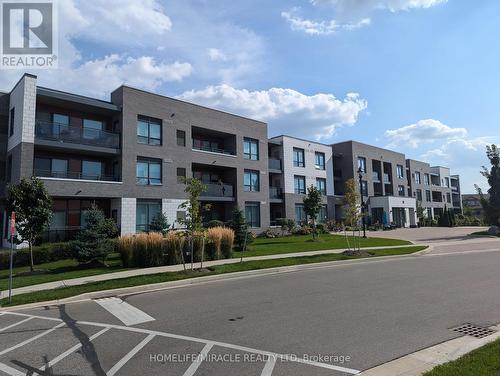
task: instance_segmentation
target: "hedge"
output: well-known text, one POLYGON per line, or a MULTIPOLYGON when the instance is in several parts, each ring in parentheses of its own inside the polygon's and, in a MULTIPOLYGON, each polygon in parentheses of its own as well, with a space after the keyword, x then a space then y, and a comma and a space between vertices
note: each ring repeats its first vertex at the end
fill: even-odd
MULTIPOLYGON (((62 242, 60 243, 48 243, 33 247, 34 265, 66 259, 72 259, 76 256, 71 242, 62 242)), ((28 248, 14 250, 13 267, 21 267, 30 265, 30 253, 28 248)), ((10 251, 0 251, 0 270, 7 269, 10 267, 10 251)))

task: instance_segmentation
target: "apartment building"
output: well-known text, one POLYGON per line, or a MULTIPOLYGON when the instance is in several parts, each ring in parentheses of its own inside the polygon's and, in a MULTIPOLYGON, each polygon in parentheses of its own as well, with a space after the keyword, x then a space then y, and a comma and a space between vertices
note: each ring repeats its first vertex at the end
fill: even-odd
MULTIPOLYGON (((474 217, 482 219, 484 215, 484 210, 481 203, 481 198, 479 194, 463 194, 462 197, 462 202, 463 208, 469 210, 470 212, 474 217)), ((488 194, 484 194, 485 199, 489 199, 489 195, 488 194)))
POLYGON ((323 221, 329 218, 334 218, 334 204, 332 200, 334 191, 332 146, 284 135, 271 138, 268 142, 269 164, 270 199, 270 215, 271 223, 275 223, 277 218, 293 218, 299 223, 306 220, 303 202, 308 187, 313 186, 319 189, 323 196, 323 206, 318 219, 323 221))
POLYGON ((409 189, 406 165, 406 159, 404 154, 373 146, 354 141, 347 141, 332 145, 334 155, 335 197, 336 195, 335 215, 337 220, 341 220, 343 215, 340 199, 345 193, 345 183, 350 179, 354 179, 360 187, 370 223, 378 223, 383 224, 393 223, 400 227, 413 227, 417 225, 416 199, 409 194, 409 189), (359 184, 359 174, 361 174, 361 181, 359 184))
MULTIPOLYGON (((41 178, 53 199, 54 215, 46 236, 48 240, 61 240, 69 237, 84 225, 84 212, 95 203, 107 216, 115 219, 123 235, 147 230, 152 217, 159 211, 163 211, 171 224, 177 224, 187 213, 178 207, 186 198, 181 178, 195 176, 207 185, 208 189, 202 196, 203 204, 210 204, 210 209, 203 212, 205 222, 214 219, 228 221, 236 204, 245 210, 247 220, 254 231, 259 232, 269 226, 269 189, 267 124, 253 120, 125 86, 116 89, 108 102, 63 92, 37 86, 37 76, 25 74, 8 94, 0 94, 0 161, 6 160, 0 172, 2 195, 7 182, 15 183, 34 175, 41 178)), ((3 213, 4 240, 6 240, 7 221, 3 213)))

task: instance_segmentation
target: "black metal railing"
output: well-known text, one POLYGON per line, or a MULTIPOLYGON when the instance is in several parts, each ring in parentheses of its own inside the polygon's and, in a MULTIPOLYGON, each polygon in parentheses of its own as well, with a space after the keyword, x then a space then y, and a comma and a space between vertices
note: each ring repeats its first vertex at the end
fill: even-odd
POLYGON ((200 140, 193 139, 193 142, 192 149, 197 150, 208 152, 223 154, 228 155, 236 155, 234 151, 230 150, 227 150, 216 147, 201 144, 200 140))
POLYGON ((71 126, 52 122, 36 121, 35 132, 35 137, 46 140, 50 140, 69 143, 80 144, 103 147, 118 149, 120 148, 120 135, 116 133, 96 129, 71 126))
POLYGON ((283 193, 282 188, 276 187, 270 187, 269 190, 269 194, 270 198, 279 199, 281 199, 283 195, 283 193))
POLYGON ((201 197, 234 197, 234 190, 232 185, 222 183, 220 184, 204 184, 207 186, 207 190, 201 194, 201 197))
POLYGON ((80 172, 60 172, 44 170, 36 169, 34 171, 34 176, 39 177, 62 178, 84 180, 106 181, 109 182, 119 182, 120 178, 116 176, 111 175, 97 174, 88 174, 80 172))
POLYGON ((269 169, 278 170, 282 170, 282 163, 281 159, 277 159, 269 158, 268 167, 269 169))

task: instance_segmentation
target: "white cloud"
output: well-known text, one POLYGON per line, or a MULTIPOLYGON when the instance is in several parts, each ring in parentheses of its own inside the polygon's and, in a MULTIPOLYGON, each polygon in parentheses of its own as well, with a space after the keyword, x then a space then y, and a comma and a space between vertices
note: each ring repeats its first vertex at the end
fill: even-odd
POLYGON ((208 55, 212 61, 225 61, 227 60, 227 56, 219 49, 215 48, 209 48, 208 51, 208 55))
POLYGON ((329 5, 335 7, 340 12, 349 12, 353 11, 360 12, 358 11, 368 12, 377 9, 386 9, 392 12, 403 11, 419 8, 428 8, 448 2, 445 0, 361 0, 357 1, 349 0, 311 0, 311 3, 317 5, 329 5))
POLYGON ((228 85, 208 86, 204 89, 187 91, 177 97, 181 99, 213 107, 268 122, 272 134, 285 133, 298 136, 311 137, 318 139, 326 139, 332 137, 338 127, 355 125, 359 115, 367 106, 366 100, 362 99, 355 93, 348 93, 344 99, 338 99, 332 94, 319 93, 312 95, 307 95, 291 89, 275 88, 259 91, 251 91, 243 89, 237 89, 228 85))
POLYGON ((402 145, 406 145, 415 148, 424 143, 431 143, 437 141, 443 141, 463 138, 467 136, 467 130, 464 128, 452 128, 442 123, 438 120, 430 119, 425 119, 409 125, 404 126, 400 128, 386 131, 384 135, 388 139, 390 143, 389 147, 393 148, 402 145))
POLYGON ((370 24, 370 19, 365 18, 355 23, 339 24, 336 20, 322 21, 316 21, 304 19, 297 15, 298 9, 294 8, 289 11, 281 13, 281 16, 289 23, 292 30, 301 31, 311 35, 329 35, 341 30, 353 30, 370 24))

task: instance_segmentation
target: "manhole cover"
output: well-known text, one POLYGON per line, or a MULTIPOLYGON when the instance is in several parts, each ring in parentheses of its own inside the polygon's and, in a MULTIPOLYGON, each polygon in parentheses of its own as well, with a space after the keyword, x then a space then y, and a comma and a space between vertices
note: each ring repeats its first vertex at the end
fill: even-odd
POLYGON ((477 338, 482 338, 490 335, 496 332, 494 330, 484 327, 478 326, 470 323, 466 323, 454 328, 449 329, 452 331, 460 333, 477 338))

